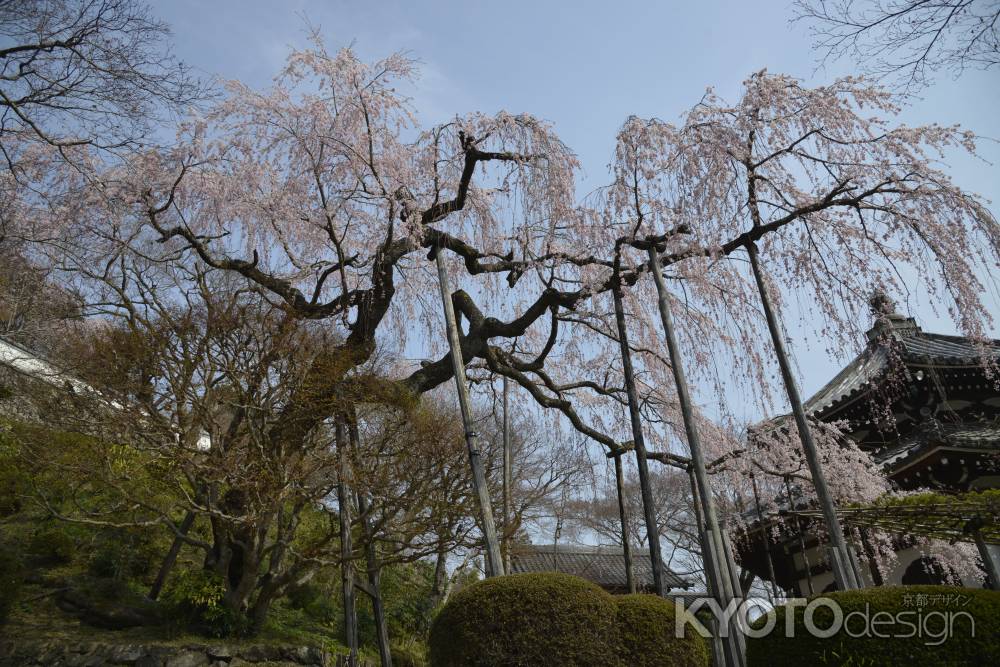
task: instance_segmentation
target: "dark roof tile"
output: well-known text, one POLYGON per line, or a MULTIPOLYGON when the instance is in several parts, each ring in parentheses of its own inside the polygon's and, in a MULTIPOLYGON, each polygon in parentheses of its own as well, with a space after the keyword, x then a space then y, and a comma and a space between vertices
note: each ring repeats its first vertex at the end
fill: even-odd
MULTIPOLYGON (((610 589, 624 589, 626 585, 624 554, 620 548, 567 545, 518 545, 512 548, 511 559, 512 573, 555 571, 578 576, 610 589)), ((653 581, 649 550, 633 549, 633 572, 637 585, 641 588, 651 588, 653 581)), ((665 567, 665 584, 666 588, 688 588, 690 583, 665 567)))
MULTIPOLYGON (((918 367, 932 365, 981 365, 985 359, 1000 361, 1000 340, 987 340, 984 346, 962 337, 924 332, 910 319, 898 315, 893 319, 890 337, 896 342, 900 360, 908 366, 918 367)), ((865 350, 853 360, 830 381, 805 402, 805 410, 811 414, 817 414, 866 391, 872 382, 879 380, 885 374, 890 362, 890 356, 887 350, 886 338, 877 333, 888 329, 876 327, 868 333, 869 343, 865 350)))

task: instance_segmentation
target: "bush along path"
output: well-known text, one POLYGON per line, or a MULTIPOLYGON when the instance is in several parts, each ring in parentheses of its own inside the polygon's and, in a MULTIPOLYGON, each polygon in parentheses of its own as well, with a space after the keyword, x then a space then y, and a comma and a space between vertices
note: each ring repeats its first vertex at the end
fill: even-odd
MULTIPOLYGON (((951 586, 928 586, 881 587, 824 594, 810 599, 827 598, 838 605, 842 615, 839 631, 827 637, 814 636, 806 629, 807 606, 777 607, 774 629, 767 636, 750 640, 748 644, 748 664, 753 667, 787 664, 818 665, 904 665, 910 667, 929 665, 951 667, 1000 664, 1000 592, 951 586), (787 614, 794 614, 794 636, 786 637, 785 627, 787 614)), ((814 626, 831 632, 838 624, 832 606, 816 605, 811 615, 814 626)), ((754 623, 761 629, 766 621, 763 617, 754 623)))
POLYGON ((597 586, 580 578, 558 573, 513 574, 479 582, 456 594, 440 612, 432 625, 429 642, 431 666, 436 667, 494 667, 514 665, 544 665, 550 667, 589 665, 632 667, 707 667, 709 659, 705 641, 691 630, 683 639, 674 637, 674 605, 671 601, 649 595, 611 596, 597 586))

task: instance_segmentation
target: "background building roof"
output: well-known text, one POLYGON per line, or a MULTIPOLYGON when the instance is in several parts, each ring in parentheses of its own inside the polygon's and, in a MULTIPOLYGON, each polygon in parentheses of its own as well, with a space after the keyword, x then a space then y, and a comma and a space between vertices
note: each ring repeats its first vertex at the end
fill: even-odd
MULTIPOLYGON (((555 571, 584 578, 606 589, 623 589, 627 588, 624 555, 621 548, 549 544, 551 545, 516 545, 511 549, 511 573, 546 572, 555 571)), ((633 572, 638 589, 651 589, 653 585, 651 562, 648 550, 632 548, 633 572)), ((664 566, 664 584, 666 588, 687 588, 692 584, 664 566)))

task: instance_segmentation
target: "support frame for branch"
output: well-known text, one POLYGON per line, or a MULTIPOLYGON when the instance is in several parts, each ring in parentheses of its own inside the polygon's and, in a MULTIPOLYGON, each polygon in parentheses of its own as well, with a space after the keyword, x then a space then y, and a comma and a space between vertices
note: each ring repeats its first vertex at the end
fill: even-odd
POLYGON ((648 464, 640 413, 638 395, 636 387, 622 299, 621 284, 617 283, 612 290, 616 323, 620 345, 629 414, 638 471, 651 565, 655 594, 662 597, 665 593, 663 566, 659 541, 659 530, 649 477, 648 464))
MULTIPOLYGON (((704 532, 708 549, 706 556, 711 562, 711 573, 715 578, 711 586, 722 608, 726 607, 737 593, 738 581, 727 582, 727 577, 734 569, 731 555, 724 542, 709 482, 699 433, 694 416, 693 406, 680 352, 669 303, 669 298, 660 267, 658 253, 653 243, 647 249, 650 269, 658 295, 658 308, 666 342, 691 457, 690 464, 693 469, 693 478, 705 523, 704 532)), ((742 664, 744 657, 740 651, 734 650, 734 658, 742 664)))
POLYGON ((444 262, 442 250, 439 246, 435 251, 435 258, 455 383, 463 422, 468 455, 472 476, 473 489, 479 504, 482 531, 484 536, 485 570, 486 577, 503 576, 504 566, 500 548, 480 451, 478 434, 475 430, 470 397, 466 377, 460 336, 455 312, 451 297, 447 269, 444 262))
POLYGON ((774 309, 759 261, 756 243, 751 241, 745 245, 767 323, 774 350, 813 483, 831 543, 829 553, 837 585, 842 590, 852 590, 860 587, 853 570, 852 559, 823 470, 818 450, 811 432, 797 383, 792 372, 788 354, 785 347, 778 316, 774 309))

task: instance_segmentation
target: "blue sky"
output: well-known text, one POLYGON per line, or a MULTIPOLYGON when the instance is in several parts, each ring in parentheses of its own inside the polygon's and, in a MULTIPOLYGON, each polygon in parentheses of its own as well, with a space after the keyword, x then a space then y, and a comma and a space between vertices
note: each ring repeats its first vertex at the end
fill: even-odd
MULTIPOLYGON (((414 100, 424 122, 433 123, 470 110, 528 112, 552 122, 560 136, 580 156, 584 169, 583 192, 604 183, 617 129, 629 114, 674 120, 699 100, 708 85, 732 100, 745 76, 761 68, 787 73, 818 84, 854 69, 851 62, 840 62, 818 71, 805 24, 790 24, 791 4, 783 1, 619 2, 559 2, 508 0, 504 2, 293 0, 278 2, 262 0, 227 1, 154 0, 155 12, 173 26, 177 55, 204 73, 264 87, 279 69, 290 46, 305 44, 305 20, 320 28, 330 48, 352 43, 364 58, 377 58, 399 49, 422 61, 422 75, 414 100)), ((902 113, 903 123, 962 124, 985 138, 980 149, 986 162, 960 157, 950 162, 950 172, 960 185, 993 201, 992 211, 1000 211, 1000 68, 989 72, 969 71, 956 81, 945 73, 902 113)), ((823 345, 799 350, 803 390, 807 395, 829 379, 839 366, 819 353, 823 345)), ((950 333, 951 327, 917 305, 914 313, 926 328, 950 333)))

